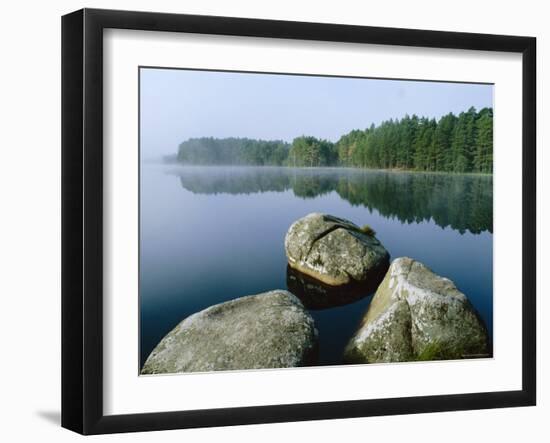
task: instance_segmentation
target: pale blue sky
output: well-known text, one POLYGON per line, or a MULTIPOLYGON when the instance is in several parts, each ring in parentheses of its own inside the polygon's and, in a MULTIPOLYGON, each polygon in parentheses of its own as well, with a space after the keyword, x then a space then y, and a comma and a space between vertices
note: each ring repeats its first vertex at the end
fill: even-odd
POLYGON ((149 159, 176 152, 179 143, 191 137, 243 137, 292 141, 297 136, 310 135, 335 141, 342 135, 353 129, 362 129, 391 118, 401 118, 406 114, 438 118, 449 112, 459 113, 473 106, 479 109, 493 105, 493 87, 489 85, 454 83, 324 77, 197 71, 143 68, 141 72, 140 84, 141 116, 141 140, 142 158, 149 159))

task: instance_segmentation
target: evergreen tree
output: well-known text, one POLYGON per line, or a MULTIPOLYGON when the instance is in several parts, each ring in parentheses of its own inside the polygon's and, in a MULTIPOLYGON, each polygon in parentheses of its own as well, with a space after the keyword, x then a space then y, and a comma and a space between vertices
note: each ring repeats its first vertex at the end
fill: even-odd
POLYGON ((363 130, 356 129, 342 136, 336 143, 310 136, 296 137, 291 144, 281 141, 271 141, 236 138, 217 139, 210 137, 190 139, 180 144, 176 160, 183 163, 203 164, 285 165, 314 167, 323 166, 342 166, 389 169, 393 168, 424 171, 473 172, 491 173, 493 166, 493 109, 485 108, 478 112, 473 107, 457 116, 450 113, 437 120, 407 115, 400 120, 391 119, 363 130))
POLYGON ((475 146, 475 152, 473 162, 473 171, 480 172, 488 173, 492 172, 493 152, 493 111, 489 108, 485 108, 480 111, 476 120, 477 136, 475 146))

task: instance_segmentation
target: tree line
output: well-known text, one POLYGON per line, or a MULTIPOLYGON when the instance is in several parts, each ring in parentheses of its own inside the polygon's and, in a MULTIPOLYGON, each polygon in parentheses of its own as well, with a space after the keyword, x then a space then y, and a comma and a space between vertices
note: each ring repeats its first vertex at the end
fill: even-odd
POLYGON ((287 158, 290 147, 289 143, 278 140, 270 141, 245 138, 227 138, 219 139, 211 137, 202 137, 200 138, 192 138, 180 144, 177 155, 177 161, 182 163, 204 165, 267 165, 280 166, 284 165, 287 158))
POLYGON ((492 173, 493 163, 493 108, 483 108, 478 112, 472 107, 456 116, 452 112, 436 120, 414 115, 386 121, 363 130, 354 130, 342 136, 336 143, 311 136, 299 136, 290 143, 278 140, 272 141, 237 138, 216 139, 211 137, 193 138, 180 144, 177 156, 179 162, 191 164, 269 165, 305 167, 332 166, 344 166, 383 169, 398 169, 424 171, 467 172, 492 173))

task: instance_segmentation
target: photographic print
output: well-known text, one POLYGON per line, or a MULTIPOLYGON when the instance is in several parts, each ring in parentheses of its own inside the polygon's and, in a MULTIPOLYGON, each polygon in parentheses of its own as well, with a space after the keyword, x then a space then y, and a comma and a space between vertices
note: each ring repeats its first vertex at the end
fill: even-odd
POLYGON ((139 153, 140 157, 139 284, 140 356, 139 371, 141 375, 357 364, 369 364, 493 358, 493 84, 179 69, 143 66, 139 70, 139 153))

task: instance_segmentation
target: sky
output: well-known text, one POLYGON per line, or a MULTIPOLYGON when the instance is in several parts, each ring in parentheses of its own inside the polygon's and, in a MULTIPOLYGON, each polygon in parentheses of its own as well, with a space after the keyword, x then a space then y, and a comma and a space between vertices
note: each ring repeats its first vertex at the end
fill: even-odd
POLYGON ((401 118, 408 114, 437 119, 450 112, 457 114, 474 106, 477 110, 493 105, 493 85, 352 78, 200 71, 172 69, 140 68, 140 119, 141 155, 143 159, 153 159, 168 154, 176 154, 179 143, 193 137, 244 137, 268 140, 284 140, 290 142, 297 136, 309 135, 334 141, 353 129, 363 129, 391 118, 401 118))

